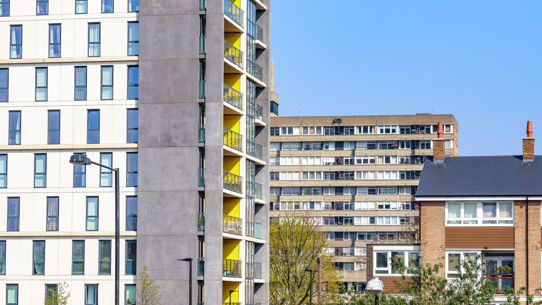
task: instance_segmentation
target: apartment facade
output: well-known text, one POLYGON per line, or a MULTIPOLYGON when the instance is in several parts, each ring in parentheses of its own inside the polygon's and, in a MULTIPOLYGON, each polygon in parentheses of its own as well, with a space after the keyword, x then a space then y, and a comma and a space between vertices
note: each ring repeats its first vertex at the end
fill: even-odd
POLYGON ((415 114, 417 115, 375 116, 284 117, 271 117, 270 170, 270 217, 278 217, 296 214, 315 219, 328 241, 328 253, 333 255, 336 267, 341 270, 342 279, 347 289, 363 290, 366 282, 367 253, 366 244, 371 243, 404 243, 416 239, 418 207, 414 197, 423 163, 432 157, 433 141, 437 138, 436 127, 438 122, 445 122, 446 155, 457 155, 458 135, 458 125, 453 115, 415 114))
POLYGON ((268 133, 269 97, 267 86, 269 71, 269 1, 166 1, 154 2, 134 0, 38 0, 34 1, 0 1, 0 36, 6 47, 0 53, 0 217, 0 288, 0 299, 10 305, 43 304, 48 290, 56 290, 63 281, 69 285, 71 305, 113 304, 115 292, 115 231, 114 176, 112 172, 94 165, 73 165, 68 162, 73 154, 84 154, 95 162, 120 169, 120 304, 135 304, 136 274, 146 266, 151 277, 161 287, 163 304, 178 304, 179 300, 188 300, 189 265, 176 259, 193 258, 193 301, 214 304, 229 302, 242 304, 265 303, 267 299, 267 210, 264 206, 268 195, 266 166, 268 133))

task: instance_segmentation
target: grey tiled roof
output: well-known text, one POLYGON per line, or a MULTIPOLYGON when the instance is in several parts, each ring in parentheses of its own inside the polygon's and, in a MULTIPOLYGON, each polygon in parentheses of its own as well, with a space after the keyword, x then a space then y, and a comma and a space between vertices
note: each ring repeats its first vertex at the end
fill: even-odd
POLYGON ((418 197, 461 196, 542 196, 542 156, 536 156, 533 162, 522 162, 522 156, 483 156, 481 157, 447 157, 442 163, 425 162, 416 195, 418 197))

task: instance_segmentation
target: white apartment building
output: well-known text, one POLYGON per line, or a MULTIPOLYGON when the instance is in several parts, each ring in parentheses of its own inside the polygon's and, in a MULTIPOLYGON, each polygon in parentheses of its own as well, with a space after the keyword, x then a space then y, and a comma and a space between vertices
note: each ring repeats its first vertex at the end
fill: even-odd
POLYGON ((70 155, 84 152, 91 160, 120 169, 120 300, 121 304, 135 303, 138 156, 137 151, 138 132, 139 50, 138 0, 0 0, 0 305, 27 305, 44 304, 46 291, 65 281, 69 286, 72 305, 114 304, 114 244, 115 216, 113 174, 97 166, 82 166, 69 164, 70 155))

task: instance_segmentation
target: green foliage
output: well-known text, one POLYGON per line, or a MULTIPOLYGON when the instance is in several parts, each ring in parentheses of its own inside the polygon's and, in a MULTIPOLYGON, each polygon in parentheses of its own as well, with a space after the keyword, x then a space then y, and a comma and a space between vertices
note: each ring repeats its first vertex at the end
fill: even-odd
POLYGON ((69 290, 69 285, 65 282, 63 282, 57 285, 57 292, 52 289, 48 289, 48 290, 45 297, 45 305, 67 305, 69 301, 71 294, 69 290))
POLYGON ((143 271, 138 274, 137 279, 138 284, 137 286, 136 301, 137 305, 161 305, 161 300, 162 296, 160 291, 160 287, 150 277, 148 273, 148 267, 144 265, 143 271))

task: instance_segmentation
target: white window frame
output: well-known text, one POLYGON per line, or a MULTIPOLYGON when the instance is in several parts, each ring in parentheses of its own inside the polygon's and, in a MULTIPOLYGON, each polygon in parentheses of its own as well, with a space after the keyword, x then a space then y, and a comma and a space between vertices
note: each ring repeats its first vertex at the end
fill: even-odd
POLYGON ((501 201, 467 202, 461 202, 451 201, 445 203, 445 226, 506 226, 514 226, 515 221, 514 218, 514 202, 508 201, 501 201), (487 219, 483 217, 483 203, 497 203, 496 212, 496 218, 487 219), (464 203, 473 203, 477 204, 477 213, 476 218, 464 218, 464 203), (448 214, 448 210, 449 204, 461 204, 460 213, 460 218, 449 219, 448 214), (512 213, 511 218, 500 218, 500 204, 512 204, 512 213), (494 224, 483 223, 484 220, 495 220, 498 222, 494 224), (461 224, 449 224, 448 221, 461 221, 461 224), (511 219, 511 223, 499 223, 499 221, 510 221, 511 219), (469 221, 476 221, 476 223, 463 223, 469 221))
POLYGON ((396 273, 392 273, 392 269, 391 252, 403 252, 404 261, 404 265, 407 271, 410 268, 409 263, 410 263, 409 254, 414 253, 418 253, 418 265, 422 264, 421 263, 421 251, 417 250, 373 250, 373 276, 400 276, 403 274, 396 273), (376 259, 377 253, 387 253, 387 268, 381 267, 377 267, 377 261, 376 259), (387 273, 376 273, 377 270, 385 271, 386 269, 387 273))
POLYGON ((450 277, 447 275, 451 274, 455 274, 460 275, 464 270, 462 266, 461 267, 459 271, 454 271, 450 272, 449 269, 449 259, 448 259, 450 254, 460 254, 460 259, 459 263, 461 266, 466 254, 471 254, 476 255, 477 259, 477 263, 479 264, 481 263, 481 259, 480 257, 481 251, 475 250, 471 250, 473 251, 446 251, 445 260, 445 277, 448 279, 455 279, 455 277, 450 277))

